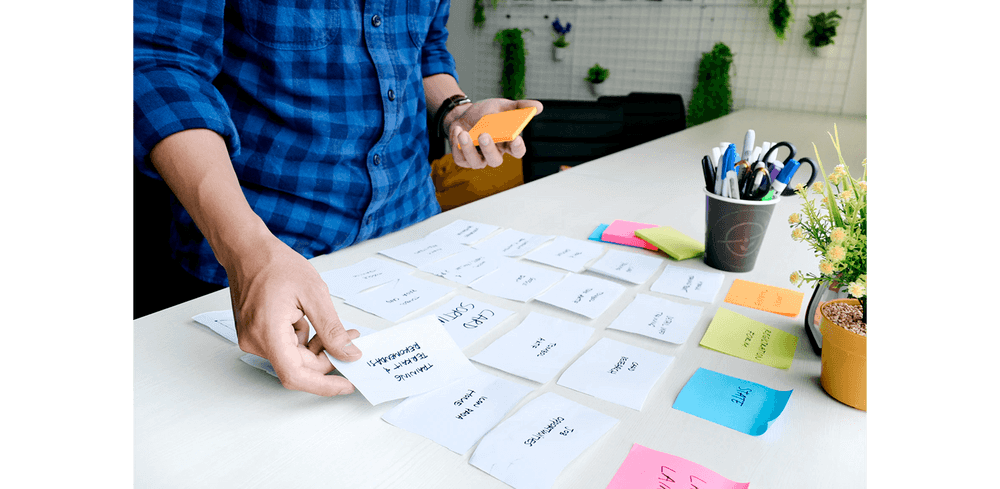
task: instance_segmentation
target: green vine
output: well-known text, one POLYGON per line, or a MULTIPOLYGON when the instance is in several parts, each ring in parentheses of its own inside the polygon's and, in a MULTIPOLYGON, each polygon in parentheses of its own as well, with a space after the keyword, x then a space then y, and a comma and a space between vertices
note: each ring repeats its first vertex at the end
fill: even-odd
POLYGON ((687 126, 689 127, 712 120, 732 112, 733 100, 729 71, 733 61, 733 53, 725 43, 717 42, 711 52, 703 53, 699 66, 697 83, 694 89, 689 105, 687 116, 687 126))
POLYGON ((788 27, 792 20, 792 15, 790 7, 791 0, 772 0, 770 4, 769 15, 770 22, 780 43, 786 39, 786 32, 788 27))
POLYGON ((524 47, 523 32, 530 32, 529 29, 510 28, 498 31, 495 37, 495 41, 501 44, 502 67, 500 84, 502 96, 507 99, 516 100, 523 99, 525 94, 525 64, 527 52, 524 47))

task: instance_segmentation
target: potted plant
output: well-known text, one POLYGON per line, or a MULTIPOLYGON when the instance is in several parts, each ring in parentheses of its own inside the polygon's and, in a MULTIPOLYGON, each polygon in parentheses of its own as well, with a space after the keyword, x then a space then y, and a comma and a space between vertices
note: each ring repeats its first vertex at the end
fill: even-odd
POLYGON ((564 57, 565 48, 569 46, 570 42, 566 41, 566 36, 570 31, 571 27, 571 23, 567 22, 565 26, 562 26, 558 18, 558 16, 552 24, 554 31, 553 35, 554 39, 553 44, 553 57, 555 61, 561 61, 564 57))
POLYGON ((595 63, 588 71, 585 81, 589 82, 591 91, 595 96, 599 96, 603 94, 603 89, 602 84, 606 81, 610 74, 610 70, 599 65, 599 63, 595 63))
POLYGON ((731 112, 733 105, 733 99, 729 73, 733 60, 733 53, 726 44, 718 41, 710 52, 703 53, 699 66, 696 85, 693 91, 689 104, 687 114, 687 126, 689 127, 718 118, 731 112))
POLYGON ((502 96, 511 100, 519 100, 525 97, 525 65, 527 52, 525 48, 522 33, 531 31, 527 29, 511 28, 496 32, 495 40, 501 44, 502 67, 500 84, 502 96))
POLYGON ((809 16, 810 29, 804 36, 814 55, 819 55, 820 49, 825 46, 835 44, 833 39, 836 35, 836 29, 839 25, 839 21, 842 17, 838 14, 836 10, 829 12, 822 12, 814 16, 809 16))
MULTIPOLYGON (((832 300, 819 306, 822 317, 821 385, 833 398, 858 409, 866 410, 867 238, 867 171, 866 160, 861 163, 866 168, 861 179, 856 179, 849 174, 842 156, 839 138, 835 125, 834 134, 830 136, 840 162, 823 182, 818 180, 809 188, 799 185, 795 191, 804 199, 801 212, 789 216, 793 239, 808 243, 819 259, 819 274, 795 272, 790 277, 791 282, 800 286, 804 283, 817 283, 824 287, 831 283, 845 290, 850 298, 832 300), (810 192, 823 196, 817 200, 810 199, 810 192)), ((814 145, 820 172, 825 173, 818 151, 814 145)))

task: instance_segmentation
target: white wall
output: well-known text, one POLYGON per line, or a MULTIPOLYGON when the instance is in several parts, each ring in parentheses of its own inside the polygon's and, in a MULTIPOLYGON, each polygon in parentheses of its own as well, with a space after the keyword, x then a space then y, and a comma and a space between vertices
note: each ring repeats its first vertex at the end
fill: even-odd
POLYGON ((785 41, 779 44, 767 20, 767 8, 750 0, 501 0, 496 11, 485 1, 487 22, 481 30, 472 26, 472 0, 452 0, 448 47, 457 60, 461 86, 474 99, 499 96, 500 59, 498 45, 492 40, 497 31, 510 27, 529 28, 532 32, 525 35, 528 53, 526 83, 527 98, 593 100, 583 79, 589 66, 598 63, 612 71, 604 92, 609 95, 622 95, 635 91, 679 93, 687 105, 695 83, 700 56, 719 41, 726 43, 735 54, 731 73, 735 108, 764 108, 853 115, 866 115, 866 0, 796 0, 792 8, 794 18, 785 41), (808 28, 808 15, 835 9, 842 17, 835 44, 819 57, 812 55, 802 37, 808 28), (556 16, 573 24, 566 59, 555 63, 551 56, 552 21, 556 16))

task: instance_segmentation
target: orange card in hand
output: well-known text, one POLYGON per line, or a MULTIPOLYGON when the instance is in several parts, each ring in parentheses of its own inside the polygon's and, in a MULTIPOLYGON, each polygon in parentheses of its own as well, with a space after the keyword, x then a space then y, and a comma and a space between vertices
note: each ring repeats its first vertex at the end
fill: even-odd
POLYGON ((537 112, 536 107, 527 107, 483 116, 469 132, 475 146, 479 146, 478 139, 483 132, 489 134, 495 143, 513 141, 520 133, 537 112))

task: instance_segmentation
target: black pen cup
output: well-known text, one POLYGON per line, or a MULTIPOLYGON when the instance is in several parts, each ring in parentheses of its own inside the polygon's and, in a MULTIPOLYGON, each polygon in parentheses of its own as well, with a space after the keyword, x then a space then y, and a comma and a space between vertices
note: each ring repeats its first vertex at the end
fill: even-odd
POLYGON ((709 266, 719 270, 733 272, 749 272, 753 269, 776 204, 780 201, 780 197, 776 197, 769 201, 740 200, 725 198, 704 189, 706 197, 706 222, 704 262, 709 266))

